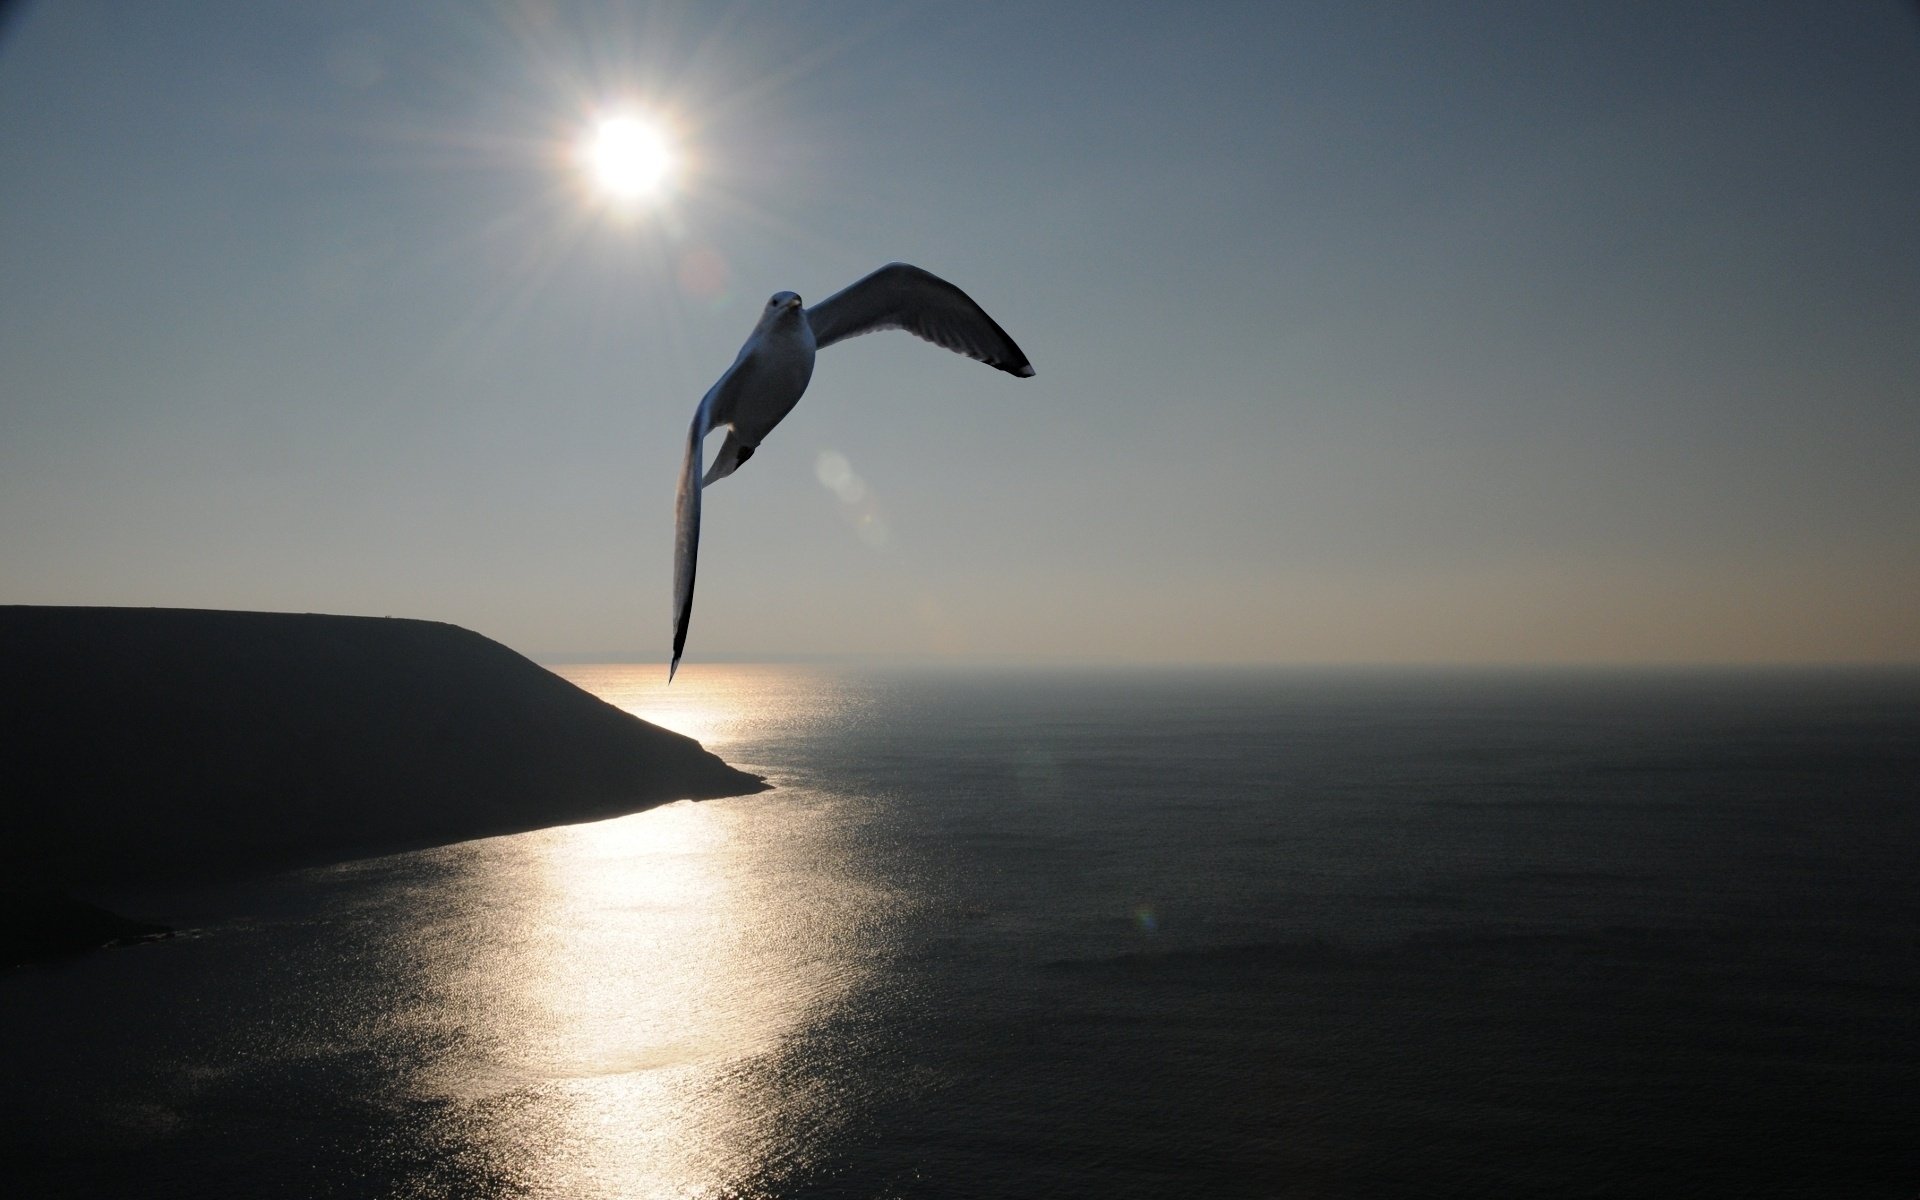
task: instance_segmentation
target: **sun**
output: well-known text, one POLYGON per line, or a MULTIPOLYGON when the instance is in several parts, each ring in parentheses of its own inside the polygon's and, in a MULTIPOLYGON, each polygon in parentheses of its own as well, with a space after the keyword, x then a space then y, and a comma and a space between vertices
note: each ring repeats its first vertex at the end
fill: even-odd
POLYGON ((612 200, 631 203, 660 194, 670 181, 675 167, 675 154, 663 129, 656 123, 629 114, 603 117, 583 137, 580 148, 581 162, 596 190, 612 200))

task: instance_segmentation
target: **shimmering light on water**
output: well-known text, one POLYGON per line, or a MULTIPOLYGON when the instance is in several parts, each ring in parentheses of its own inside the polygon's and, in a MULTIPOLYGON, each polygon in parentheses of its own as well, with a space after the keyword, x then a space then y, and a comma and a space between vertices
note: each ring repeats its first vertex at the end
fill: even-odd
MULTIPOLYGON (((794 1134, 830 1123, 834 1098, 808 1093, 798 1114, 792 1093, 765 1076, 796 1031, 844 1001, 861 981, 859 946, 884 936, 883 897, 847 859, 836 822, 844 801, 791 786, 771 795, 736 801, 677 804, 613 820, 470 844, 441 852, 459 877, 454 887, 437 889, 404 949, 422 977, 421 1036, 446 1038, 449 1049, 416 1079, 422 1094, 449 1102, 447 1140, 468 1144, 510 1195, 638 1197, 709 1194, 719 1182, 762 1180, 805 1151, 794 1134), (768 803, 781 806, 778 824, 761 819, 768 803)), ((832 687, 769 687, 764 670, 705 667, 665 690, 646 667, 588 667, 566 672, 607 699, 719 747, 735 741, 744 730, 808 724, 811 713, 832 708, 832 687)))
POLYGON ((829 672, 802 667, 688 663, 668 686, 666 668, 625 664, 583 664, 554 666, 555 673, 635 716, 690 737, 739 766, 752 766, 735 760, 728 750, 743 740, 784 743, 811 736, 823 723, 837 722, 868 702, 865 694, 829 672))
POLYGON ((782 1108, 792 1098, 757 1081, 755 1070, 813 1015, 841 1001, 860 977, 847 958, 794 951, 857 941, 871 925, 875 897, 839 873, 829 806, 796 797, 813 818, 787 824, 784 845, 756 835, 752 815, 735 805, 685 803, 606 822, 562 828, 460 848, 458 899, 409 942, 428 1002, 417 1015, 426 1036, 447 1036, 450 1046, 415 1082, 421 1094, 449 1102, 448 1139, 467 1143, 521 1194, 576 1198, 698 1195, 715 1181, 758 1179, 769 1160, 791 1154, 782 1108))

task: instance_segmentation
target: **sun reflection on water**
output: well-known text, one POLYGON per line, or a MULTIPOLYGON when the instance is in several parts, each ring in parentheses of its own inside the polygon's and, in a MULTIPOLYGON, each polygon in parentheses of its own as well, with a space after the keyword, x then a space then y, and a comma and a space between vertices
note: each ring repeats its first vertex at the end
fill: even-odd
POLYGON ((573 664, 551 667, 556 674, 637 717, 692 738, 741 767, 753 765, 735 760, 728 750, 741 742, 778 740, 779 736, 801 734, 815 722, 846 718, 855 700, 831 673, 794 667, 750 664, 687 664, 669 687, 664 667, 617 664, 573 664))
MULTIPOLYGON (((850 1001, 887 907, 885 896, 848 869, 843 799, 798 786, 764 796, 675 804, 616 819, 449 847, 440 853, 458 880, 437 903, 447 909, 414 927, 402 949, 427 977, 414 1017, 444 1050, 414 1084, 423 1101, 445 1108, 443 1137, 460 1145, 499 1194, 580 1197, 678 1196, 753 1191, 778 1162, 806 1155, 797 1129, 820 1130, 821 1098, 788 1095, 778 1064, 796 1037, 850 1001)), ((758 721, 796 721, 798 715, 746 711, 750 680, 711 671, 709 687, 673 687, 683 731, 703 730, 710 746, 739 738, 758 721)), ((650 694, 639 668, 595 667, 566 673, 623 708, 650 694)))

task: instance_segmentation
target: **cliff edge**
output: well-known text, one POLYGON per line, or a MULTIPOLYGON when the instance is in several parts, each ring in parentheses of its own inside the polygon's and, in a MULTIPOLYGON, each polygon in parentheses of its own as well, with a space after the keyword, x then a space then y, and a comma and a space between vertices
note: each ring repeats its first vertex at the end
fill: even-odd
POLYGON ((456 626, 416 620, 193 610, 0 606, 0 881, 16 888, 80 889, 265 872, 623 814, 681 798, 707 798, 761 791, 765 781, 727 766, 689 738, 652 726, 593 697, 503 646, 456 626))

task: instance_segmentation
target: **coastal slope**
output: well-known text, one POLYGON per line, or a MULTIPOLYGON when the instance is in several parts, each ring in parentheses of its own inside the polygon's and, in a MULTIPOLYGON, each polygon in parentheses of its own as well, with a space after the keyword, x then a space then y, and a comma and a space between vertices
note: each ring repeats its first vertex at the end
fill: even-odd
POLYGON ((728 766, 689 738, 652 726, 593 697, 498 643, 452 625, 417 620, 195 610, 0 606, 0 795, 0 871, 14 888, 90 890, 271 871, 618 815, 681 798, 707 798, 761 791, 765 781, 728 766))

